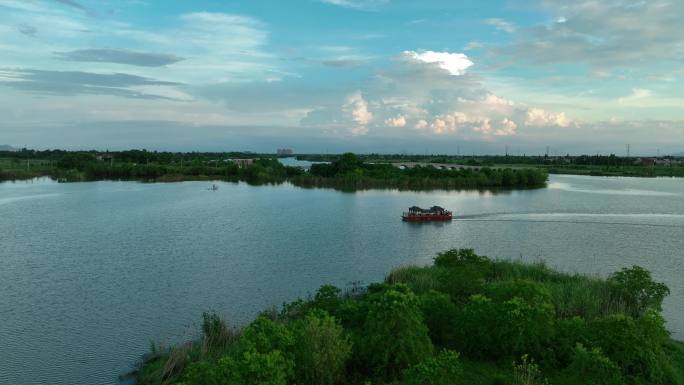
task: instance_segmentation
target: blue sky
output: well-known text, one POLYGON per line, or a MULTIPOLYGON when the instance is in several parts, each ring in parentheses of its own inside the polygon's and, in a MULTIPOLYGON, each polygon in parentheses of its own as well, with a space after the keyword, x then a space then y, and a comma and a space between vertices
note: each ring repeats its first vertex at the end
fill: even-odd
POLYGON ((507 146, 511 152, 542 154, 548 145, 556 153, 624 153, 627 142, 636 154, 684 152, 684 24, 684 3, 678 1, 594 0, 461 1, 347 0, 240 1, 82 0, 0 0, 0 143, 39 148, 142 148, 165 150, 237 150, 272 151, 279 147, 291 147, 300 152, 328 152, 502 153, 507 146))

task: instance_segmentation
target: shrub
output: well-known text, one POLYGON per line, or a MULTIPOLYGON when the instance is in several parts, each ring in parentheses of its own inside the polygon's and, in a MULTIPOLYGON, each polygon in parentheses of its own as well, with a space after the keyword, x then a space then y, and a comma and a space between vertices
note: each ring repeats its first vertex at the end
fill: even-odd
MULTIPOLYGON (((293 364, 292 360, 287 358, 281 351, 277 350, 266 353, 262 353, 249 349, 236 355, 231 355, 221 358, 218 363, 218 368, 213 371, 219 379, 217 385, 227 384, 242 385, 286 385, 291 375, 293 364)), ((206 385, 207 383, 200 382, 196 385, 206 385)))
POLYGON ((484 269, 489 266, 490 262, 488 258, 476 255, 473 249, 452 249, 447 251, 438 253, 434 260, 434 267, 455 268, 470 265, 479 267, 484 269))
POLYGON ((319 309, 323 310, 333 315, 337 315, 337 311, 340 305, 341 300, 340 297, 341 290, 335 286, 329 285, 325 285, 320 287, 316 294, 314 298, 313 305, 319 309))
POLYGON ((458 309, 455 304, 451 301, 448 295, 434 291, 431 291, 420 296, 419 301, 420 308, 423 315, 424 321, 428 328, 430 338, 435 345, 443 347, 451 347, 455 346, 455 332, 457 329, 457 323, 458 309))
POLYGON ((345 363, 351 352, 351 344, 342 327, 336 323, 334 318, 323 311, 317 311, 309 314, 295 326, 296 343, 295 348, 295 361, 298 374, 297 378, 304 384, 319 385, 331 385, 339 382, 342 377, 345 363))
POLYGON ((645 313, 648 309, 652 309, 660 311, 663 300, 669 293, 669 289, 665 284, 656 282, 652 280, 650 272, 638 266, 634 266, 631 268, 626 268, 610 276, 609 281, 617 283, 622 291, 623 297, 632 310, 632 316, 638 317, 645 313))
POLYGON ((630 381, 645 380, 653 384, 666 384, 670 382, 668 378, 668 371, 666 365, 667 360, 663 352, 664 337, 667 333, 664 327, 664 321, 657 313, 647 313, 643 318, 636 321, 631 317, 623 315, 614 315, 589 323, 589 334, 591 344, 599 348, 608 358, 619 366, 624 377, 630 381))
POLYGON ((404 369, 423 360, 431 354, 432 348, 427 328, 424 324, 416 296, 406 287, 402 285, 396 285, 379 292, 384 286, 377 286, 372 289, 374 293, 370 294, 368 299, 369 303, 368 315, 363 329, 364 351, 365 358, 378 376, 391 379, 397 378, 404 369))
POLYGON ((546 358, 546 348, 550 345, 554 329, 554 313, 552 305, 543 299, 547 297, 544 289, 533 283, 524 281, 502 282, 491 286, 487 291, 494 295, 496 299, 492 299, 484 295, 474 295, 464 307, 459 316, 459 334, 457 339, 462 351, 475 357, 486 358, 499 358, 515 356, 530 353, 546 358))
POLYGON ((484 286, 484 279, 482 274, 477 266, 467 265, 457 269, 443 269, 438 271, 439 291, 448 294, 454 303, 462 304, 467 302, 471 295, 482 293, 484 286))
POLYGON ((578 383, 582 383, 588 385, 621 385, 623 382, 619 367, 609 359, 603 355, 600 349, 596 348, 590 349, 585 348, 582 344, 578 344, 575 348, 573 353, 572 362, 567 371, 569 377, 576 379, 578 383))
POLYGON ((260 353, 267 353, 276 350, 286 353, 291 352, 294 344, 294 337, 289 329, 285 326, 264 317, 259 317, 254 321, 245 329, 239 342, 244 351, 252 349, 260 353))
POLYGON ((587 326, 585 320, 579 317, 575 317, 568 319, 561 319, 556 321, 555 330, 552 346, 554 347, 555 359, 556 367, 565 367, 569 365, 574 355, 577 344, 581 344, 585 345, 588 343, 587 326))
POLYGON ((404 372, 404 385, 453 385, 458 383, 463 370, 459 358, 459 354, 453 351, 445 350, 434 357, 429 358, 422 362, 411 367, 404 372))

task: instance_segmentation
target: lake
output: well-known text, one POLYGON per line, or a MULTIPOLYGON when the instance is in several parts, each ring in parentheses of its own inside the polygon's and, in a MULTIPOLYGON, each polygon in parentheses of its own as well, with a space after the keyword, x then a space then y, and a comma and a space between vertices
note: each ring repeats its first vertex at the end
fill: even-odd
POLYGON ((656 279, 666 282, 672 291, 664 306, 668 327, 678 339, 684 338, 684 179, 653 179, 550 176, 549 188, 501 193, 463 191, 403 192, 392 190, 376 190, 348 193, 327 189, 302 189, 287 184, 276 186, 218 183, 219 191, 209 191, 210 182, 151 184, 128 182, 103 182, 60 184, 47 180, 0 184, 0 368, 0 384, 118 384, 118 377, 149 349, 151 340, 168 344, 195 336, 202 311, 215 309, 233 325, 247 323, 258 311, 312 293, 325 282, 344 287, 355 281, 370 282, 382 280, 391 268, 404 264, 429 264, 436 251, 467 246, 486 256, 548 262, 549 266, 566 271, 605 275, 620 268, 638 264, 652 271, 656 279), (457 218, 451 223, 415 225, 400 221, 401 212, 412 205, 428 206, 438 204, 454 211, 457 218))

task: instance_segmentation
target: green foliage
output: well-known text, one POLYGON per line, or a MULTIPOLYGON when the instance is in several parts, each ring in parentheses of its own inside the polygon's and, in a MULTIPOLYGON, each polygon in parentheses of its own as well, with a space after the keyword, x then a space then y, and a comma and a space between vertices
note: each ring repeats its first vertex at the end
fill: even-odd
POLYGON ((419 294, 425 293, 432 290, 438 290, 439 286, 439 278, 435 271, 436 268, 427 268, 415 266, 403 266, 393 270, 387 277, 387 282, 393 284, 404 284, 410 288, 414 293, 419 294))
POLYGON ((431 354, 432 346, 428 334, 428 330, 423 321, 416 296, 406 287, 399 285, 370 295, 368 313, 363 332, 365 342, 363 351, 365 359, 370 363, 374 373, 383 378, 394 379, 398 378, 404 369, 423 360, 431 354))
POLYGON ((404 372, 404 385, 454 385, 462 383, 460 379, 463 369, 459 359, 459 354, 453 351, 445 350, 434 357, 431 357, 422 362, 411 367, 404 372))
POLYGON ((313 305, 317 308, 325 311, 330 314, 337 315, 341 300, 340 296, 341 290, 335 286, 329 285, 324 285, 319 289, 314 298, 313 305))
POLYGON ((647 380, 652 384, 670 384, 669 370, 667 366, 667 360, 663 352, 663 347, 667 333, 664 327, 664 320, 656 313, 647 313, 643 318, 636 320, 629 316, 623 315, 613 315, 589 323, 589 340, 593 346, 597 347, 612 361, 618 364, 624 377, 631 382, 635 382, 639 379, 647 380))
POLYGON ((551 340, 554 333, 553 306, 545 300, 548 296, 540 285, 525 281, 514 281, 492 284, 488 288, 494 299, 481 295, 474 295, 464 307, 459 319, 460 333, 458 339, 463 351, 474 357, 504 358, 533 352, 539 356, 546 356, 545 351, 551 340))
POLYGON ((452 249, 447 251, 438 253, 434 260, 434 266, 448 268, 457 268, 465 266, 476 266, 482 269, 487 268, 490 262, 488 258, 476 255, 473 249, 452 249))
POLYGON ((285 353, 291 353, 294 343, 294 337, 291 331, 284 325, 275 322, 265 317, 259 317, 249 325, 244 331, 240 343, 247 350, 252 349, 260 353, 267 353, 276 350, 285 353))
POLYGON ((296 323, 294 327, 296 340, 295 351, 295 359, 297 370, 297 377, 302 384, 319 385, 332 385, 340 382, 343 377, 346 361, 351 353, 351 343, 343 328, 337 324, 334 318, 323 311, 317 311, 309 314, 302 320, 296 323))
POLYGON ((641 316, 649 309, 654 309, 660 311, 663 300, 669 293, 669 289, 665 284, 656 282, 652 280, 650 272, 638 266, 634 266, 631 268, 626 268, 611 275, 609 280, 616 283, 622 291, 623 297, 632 310, 632 316, 637 317, 641 316))
POLYGON ((575 378, 578 382, 582 382, 587 385, 620 385, 624 383, 619 367, 613 362, 602 354, 601 350, 597 348, 588 349, 579 343, 575 348, 573 353, 572 362, 567 371, 567 376, 575 378))
POLYGON ((384 283, 371 284, 363 290, 342 291, 331 285, 322 286, 312 298, 283 305, 282 311, 265 312, 239 333, 231 331, 215 313, 203 313, 201 341, 169 349, 153 348, 155 355, 144 366, 137 377, 139 385, 180 384, 186 385, 253 384, 366 384, 407 384, 529 385, 546 384, 549 376, 556 385, 667 385, 684 384, 684 345, 671 341, 659 310, 667 290, 664 285, 653 281, 648 271, 636 267, 622 270, 606 279, 565 274, 551 270, 546 265, 494 260, 478 256, 471 250, 453 249, 437 255, 434 267, 406 266, 393 271, 384 283), (512 368, 509 364, 515 357, 523 357, 512 368), (433 355, 434 348, 450 349, 433 355))
POLYGON ((534 359, 529 358, 528 355, 523 355, 519 361, 513 364, 513 378, 512 385, 549 385, 548 381, 543 377, 538 365, 535 363, 534 359))
MULTIPOLYGON (((286 385, 291 375, 294 364, 292 360, 288 358, 279 350, 274 350, 266 353, 262 353, 255 350, 249 349, 236 356, 227 356, 220 359, 217 368, 218 376, 221 380, 216 384, 255 385, 286 385)), ((203 385, 203 383, 197 383, 197 385, 203 385)))
POLYGON ((456 337, 458 310, 457 306, 451 301, 448 295, 435 291, 431 291, 424 294, 419 297, 419 302, 425 323, 428 328, 430 338, 435 345, 445 347, 454 347, 456 343, 456 337))
POLYGON ((202 315, 202 324, 201 326, 203 339, 206 345, 213 348, 216 347, 226 347, 232 338, 232 335, 228 329, 224 321, 215 313, 204 312, 202 315))
POLYGON ((552 345, 554 348, 554 364, 558 367, 564 367, 569 365, 575 353, 575 349, 578 344, 585 345, 588 343, 588 329, 585 319, 578 317, 566 319, 560 319, 556 321, 555 330, 552 345))

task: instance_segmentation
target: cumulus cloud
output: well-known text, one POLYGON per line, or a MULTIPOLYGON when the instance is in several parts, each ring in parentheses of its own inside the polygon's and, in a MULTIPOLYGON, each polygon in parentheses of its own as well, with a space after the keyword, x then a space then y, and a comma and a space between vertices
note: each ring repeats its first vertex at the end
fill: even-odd
POLYGON ((407 122, 406 117, 402 115, 397 115, 399 116, 389 118, 384 121, 385 125, 391 127, 402 127, 406 126, 407 122))
POLYGON ((415 123, 414 128, 421 130, 422 130, 428 127, 429 124, 428 123, 425 119, 420 119, 415 123))
POLYGON ((508 21, 498 18, 491 18, 486 20, 485 19, 485 24, 491 25, 495 27, 497 29, 508 33, 512 33, 516 31, 516 25, 508 21))
POLYGON ((500 136, 511 136, 516 134, 517 124, 513 121, 507 118, 505 118, 501 123, 501 127, 496 129, 496 130, 493 135, 500 136))
POLYGON ((525 125, 531 127, 569 127, 572 122, 563 112, 559 113, 550 112, 540 108, 528 108, 525 125))
POLYGON ((455 76, 464 74, 466 70, 474 64, 465 54, 461 53, 438 52, 432 51, 419 52, 413 51, 405 51, 401 54, 407 59, 415 62, 433 64, 444 70, 448 71, 448 73, 455 76))
POLYGON ((373 115, 368 108, 368 104, 359 90, 347 97, 347 101, 343 107, 343 110, 351 115, 352 120, 357 124, 357 127, 352 128, 351 133, 354 135, 364 135, 368 133, 367 125, 372 121, 373 115))

